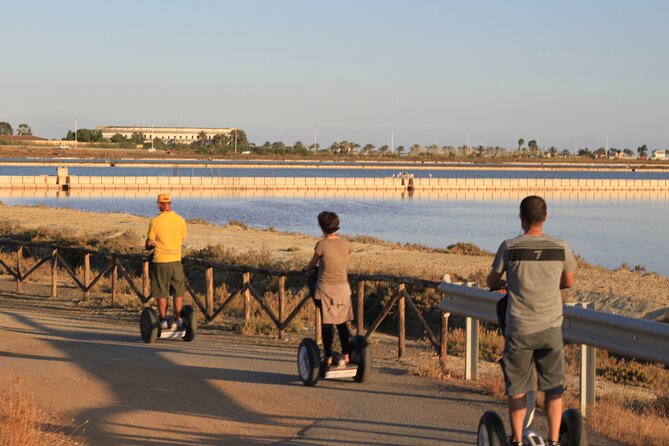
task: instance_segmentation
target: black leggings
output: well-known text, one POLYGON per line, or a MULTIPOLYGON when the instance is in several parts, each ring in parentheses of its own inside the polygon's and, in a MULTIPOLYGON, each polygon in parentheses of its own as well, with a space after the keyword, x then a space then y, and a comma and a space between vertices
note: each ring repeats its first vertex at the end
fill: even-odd
MULTIPOLYGON (((323 324, 322 326, 323 344, 325 357, 332 357, 332 347, 334 336, 334 324, 323 324)), ((344 355, 349 353, 349 341, 350 333, 348 329, 347 323, 336 324, 342 350, 341 354, 344 355)))

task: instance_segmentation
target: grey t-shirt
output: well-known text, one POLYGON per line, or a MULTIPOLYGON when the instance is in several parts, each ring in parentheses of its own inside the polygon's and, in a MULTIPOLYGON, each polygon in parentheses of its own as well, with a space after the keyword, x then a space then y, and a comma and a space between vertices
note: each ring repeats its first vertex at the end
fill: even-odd
POLYGON ((568 244, 564 241, 547 236, 530 236, 526 234, 507 240, 500 245, 492 266, 493 270, 500 274, 506 271, 509 300, 506 318, 506 334, 532 334, 549 328, 561 326, 563 317, 562 301, 560 291, 560 281, 563 272, 570 272, 576 270, 576 261, 568 244))

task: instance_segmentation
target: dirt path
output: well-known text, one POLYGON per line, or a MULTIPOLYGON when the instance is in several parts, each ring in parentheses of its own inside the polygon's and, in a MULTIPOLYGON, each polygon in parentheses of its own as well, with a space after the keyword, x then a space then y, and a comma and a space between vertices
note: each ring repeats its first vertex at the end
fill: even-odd
MULTIPOLYGON (((385 358, 382 352, 375 356, 375 369, 370 381, 362 384, 328 381, 311 388, 303 386, 296 375, 295 344, 231 335, 212 330, 203 330, 194 342, 166 341, 145 345, 139 337, 135 314, 104 311, 97 315, 67 302, 2 293, 0 297, 0 325, 3 335, 0 339, 0 388, 4 388, 13 377, 22 376, 26 388, 34 393, 40 405, 55 413, 65 414, 73 420, 66 428, 88 445, 122 445, 321 444, 473 444, 479 415, 490 407, 504 413, 504 403, 478 393, 409 375, 401 362, 385 358)), ((539 418, 535 428, 545 431, 545 421, 539 418)), ((591 438, 591 444, 610 444, 598 438, 591 438)))
MULTIPOLYGON (((669 277, 624 270, 613 271, 581 263, 576 274, 576 287, 565 295, 567 301, 585 301, 594 302, 597 309, 636 317, 657 318, 669 314, 669 277)), ((392 244, 367 243, 355 242, 352 260, 352 270, 363 272, 381 272, 387 274, 414 276, 432 280, 440 280, 444 274, 449 274, 455 278, 482 282, 492 261, 491 256, 476 256, 442 253, 399 247, 392 244)), ((148 224, 148 217, 116 213, 107 214, 40 207, 10 206, 0 206, 0 222, 7 225, 13 222, 27 228, 45 228, 61 231, 64 236, 109 238, 122 237, 141 246, 148 224)), ((243 253, 252 249, 265 249, 275 259, 305 263, 311 255, 316 239, 306 235, 254 229, 235 225, 211 225, 204 223, 191 223, 189 227, 188 248, 199 248, 218 243, 243 253)))

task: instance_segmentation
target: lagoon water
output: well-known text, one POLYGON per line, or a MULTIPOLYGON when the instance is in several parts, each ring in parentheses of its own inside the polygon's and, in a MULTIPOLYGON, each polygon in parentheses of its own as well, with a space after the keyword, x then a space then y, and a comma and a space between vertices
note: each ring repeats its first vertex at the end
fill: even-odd
MULTIPOLYGON (((418 243, 434 247, 444 247, 460 241, 472 243, 494 252, 501 241, 519 234, 518 207, 522 194, 471 193, 463 192, 436 196, 428 194, 381 194, 376 196, 315 193, 307 195, 265 192, 227 192, 196 197, 173 193, 174 209, 186 218, 200 218, 216 223, 238 220, 255 227, 273 226, 277 229, 319 235, 316 219, 318 212, 327 209, 339 213, 342 221, 341 231, 349 235, 363 234, 394 242, 418 243)), ((619 267, 624 262, 632 266, 643 265, 649 270, 669 276, 668 250, 669 195, 614 193, 601 195, 557 194, 547 196, 550 217, 545 229, 548 234, 568 240, 574 251, 587 261, 611 268, 619 267)), ((155 197, 144 192, 134 195, 75 197, 62 194, 38 192, 41 196, 26 196, 19 193, 4 192, 0 199, 7 204, 40 205, 103 212, 119 212, 150 216, 156 212, 155 197)), ((224 239, 211 241, 226 243, 224 239)))

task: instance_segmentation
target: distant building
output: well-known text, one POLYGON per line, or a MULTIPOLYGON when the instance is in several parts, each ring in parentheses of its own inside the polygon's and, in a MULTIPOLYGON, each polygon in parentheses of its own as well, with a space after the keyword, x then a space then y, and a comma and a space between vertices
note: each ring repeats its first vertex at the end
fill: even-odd
POLYGON ((110 139, 116 134, 120 134, 129 139, 134 134, 142 134, 145 141, 150 141, 157 138, 166 141, 174 141, 178 143, 189 143, 197 141, 203 131, 207 139, 211 139, 216 135, 231 135, 234 131, 240 129, 232 128, 202 128, 180 127, 151 127, 129 126, 98 126, 97 129, 102 131, 102 136, 106 139, 110 139))
POLYGON ((652 155, 652 159, 664 160, 668 159, 667 152, 667 150, 654 150, 652 155))

